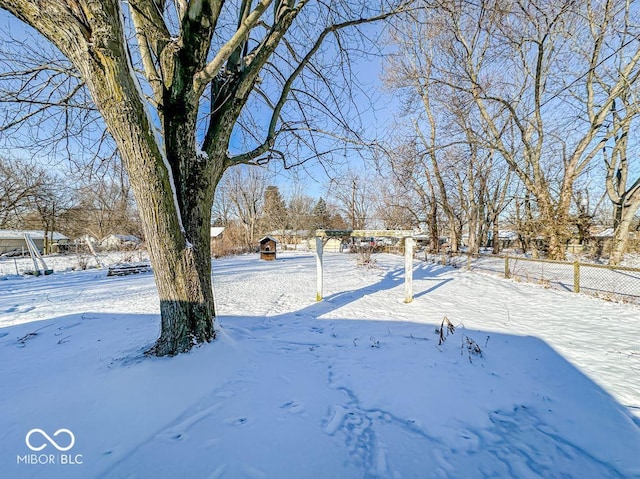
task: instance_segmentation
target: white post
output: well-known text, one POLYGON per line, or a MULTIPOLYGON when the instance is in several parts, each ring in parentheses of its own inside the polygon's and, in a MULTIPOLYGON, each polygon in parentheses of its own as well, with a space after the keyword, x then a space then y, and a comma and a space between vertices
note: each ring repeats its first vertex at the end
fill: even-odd
POLYGON ((24 233, 23 235, 35 267, 35 274, 47 274, 48 268, 37 247, 28 233, 24 233), (43 270, 40 270, 37 261, 39 260, 43 266, 43 270))
POLYGON ((100 269, 105 269, 104 265, 98 256, 95 250, 91 240, 89 236, 85 234, 84 239, 87 244, 90 251, 96 260, 98 265, 100 269))
POLYGON ((405 239, 405 298, 404 302, 408 303, 412 302, 413 298, 412 288, 413 270, 413 258, 414 242, 413 238, 407 237, 405 239))
POLYGON ((323 247, 324 245, 323 238, 319 237, 316 237, 316 247, 317 285, 316 301, 322 301, 323 297, 323 247))

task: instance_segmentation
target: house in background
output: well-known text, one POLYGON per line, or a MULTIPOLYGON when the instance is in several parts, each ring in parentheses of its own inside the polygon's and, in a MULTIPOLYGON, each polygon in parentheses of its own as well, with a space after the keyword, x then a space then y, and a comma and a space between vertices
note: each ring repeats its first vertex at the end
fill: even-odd
POLYGON ((211 226, 210 229, 210 249, 212 257, 217 257, 221 255, 223 247, 223 237, 222 237, 225 227, 211 226))
MULTIPOLYGON (((339 237, 331 237, 323 239, 323 252, 339 252, 348 251, 349 249, 346 239, 339 237)), ((311 239, 306 242, 307 249, 314 251, 316 250, 316 244, 315 239, 311 239)))
MULTIPOLYGON (((0 254, 15 252, 18 253, 28 254, 28 250, 25 238, 25 234, 29 235, 40 252, 44 254, 45 248, 45 232, 40 230, 0 230, 0 254)), ((57 232, 51 232, 47 234, 46 240, 49 244, 52 252, 58 252, 60 248, 69 244, 69 238, 57 232)))
POLYGON ((282 250, 292 249, 293 250, 299 249, 299 246, 304 245, 304 249, 308 249, 307 245, 309 240, 312 236, 308 230, 297 230, 286 229, 282 230, 275 230, 267 233, 267 235, 278 242, 282 250))
POLYGON ((134 249, 138 247, 142 244, 142 240, 136 236, 132 235, 115 234, 111 234, 102 239, 99 244, 102 249, 107 251, 128 250, 134 249))

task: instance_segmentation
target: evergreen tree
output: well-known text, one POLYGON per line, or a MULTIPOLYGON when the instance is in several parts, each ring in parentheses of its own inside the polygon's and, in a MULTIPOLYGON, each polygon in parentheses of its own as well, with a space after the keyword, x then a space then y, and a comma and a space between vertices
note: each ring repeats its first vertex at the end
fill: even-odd
POLYGON ((264 201, 263 222, 262 227, 264 232, 267 233, 273 231, 278 231, 283 235, 288 226, 287 208, 286 203, 281 194, 278 187, 272 185, 266 187, 264 201))
POLYGON ((319 198, 315 205, 312 213, 313 221, 313 226, 317 229, 328 229, 331 222, 331 218, 328 212, 327 204, 323 198, 319 198))

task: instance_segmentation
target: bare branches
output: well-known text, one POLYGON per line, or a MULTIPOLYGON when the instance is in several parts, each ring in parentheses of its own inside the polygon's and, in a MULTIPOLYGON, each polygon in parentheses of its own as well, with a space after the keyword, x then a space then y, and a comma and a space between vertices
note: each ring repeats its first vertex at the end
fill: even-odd
POLYGON ((51 157, 61 161, 65 158, 74 161, 88 161, 97 156, 109 156, 113 150, 112 144, 107 148, 96 148, 87 155, 79 154, 80 149, 96 144, 95 132, 100 137, 105 131, 105 127, 76 69, 43 39, 39 42, 34 39, 19 39, 11 36, 17 32, 3 32, 0 44, 0 101, 2 105, 0 119, 0 146, 9 150, 20 151, 22 156, 37 156, 51 157), (20 51, 23 55, 15 55, 14 51, 20 51))
POLYGON ((21 222, 29 211, 31 205, 47 184, 49 180, 44 170, 40 167, 24 160, 16 160, 0 158, 0 227, 13 227, 20 226, 21 222))
MULTIPOLYGON (((162 105, 162 68, 159 63, 159 59, 166 46, 171 40, 171 36, 163 18, 162 5, 155 1, 131 0, 129 4, 142 64, 146 73, 146 77, 154 94, 155 100, 158 105, 162 105)), ((170 71, 172 68, 164 68, 170 71)))
MULTIPOLYGON (((252 12, 248 13, 248 8, 241 9, 240 19, 241 19, 239 26, 232 38, 221 48, 215 56, 194 78, 194 88, 196 92, 202 92, 207 84, 219 73, 222 67, 238 49, 246 38, 249 32, 257 23, 267 8, 272 2, 272 0, 260 0, 252 12)), ((250 2, 244 1, 245 6, 250 2)))
MULTIPOLYGON (((279 97, 273 108, 266 134, 266 138, 259 146, 248 152, 230 158, 230 163, 246 163, 263 155, 272 148, 278 135, 277 127, 283 107, 292 93, 292 87, 294 83, 305 69, 309 67, 312 60, 328 36, 344 29, 378 21, 388 18, 398 12, 389 12, 367 18, 361 18, 344 22, 333 24, 327 27, 319 34, 315 43, 312 47, 297 64, 293 71, 288 77, 281 88, 281 92, 279 97)), ((321 104, 322 102, 315 99, 315 104, 321 104)), ((321 74, 318 77, 323 78, 321 74)))

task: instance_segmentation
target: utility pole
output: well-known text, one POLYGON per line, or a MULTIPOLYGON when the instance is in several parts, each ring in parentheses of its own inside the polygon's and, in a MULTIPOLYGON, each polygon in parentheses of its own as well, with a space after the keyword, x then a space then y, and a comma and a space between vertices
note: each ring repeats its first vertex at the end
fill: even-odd
POLYGON ((355 203, 356 193, 356 179, 354 178, 352 182, 352 193, 351 214, 352 216, 351 221, 352 225, 352 229, 356 230, 356 207, 355 203))

